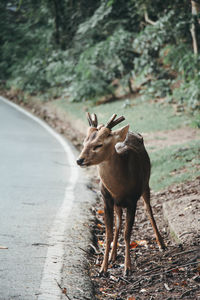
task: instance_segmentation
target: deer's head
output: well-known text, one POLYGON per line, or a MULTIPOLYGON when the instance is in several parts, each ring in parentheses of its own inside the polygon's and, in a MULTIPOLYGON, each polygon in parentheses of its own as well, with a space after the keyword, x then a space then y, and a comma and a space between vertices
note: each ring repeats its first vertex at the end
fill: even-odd
POLYGON ((88 118, 89 126, 86 137, 83 144, 83 149, 76 163, 81 166, 88 166, 100 164, 102 162, 109 159, 111 155, 115 152, 115 145, 119 142, 121 142, 125 140, 129 127, 129 125, 113 131, 112 130, 113 127, 125 120, 123 116, 116 119, 117 114, 114 114, 104 127, 102 124, 98 126, 98 121, 95 113, 92 117, 88 112, 88 118))

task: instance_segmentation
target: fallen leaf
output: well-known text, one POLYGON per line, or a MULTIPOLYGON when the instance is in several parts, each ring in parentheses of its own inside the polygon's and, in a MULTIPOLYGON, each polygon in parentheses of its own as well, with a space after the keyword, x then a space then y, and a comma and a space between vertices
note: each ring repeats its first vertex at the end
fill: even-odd
POLYGON ((133 249, 137 247, 138 245, 139 244, 134 241, 130 243, 130 249, 133 249))
POLYGON ((97 226, 99 229, 103 229, 103 226, 99 223, 98 222, 97 226))
POLYGON ((62 293, 66 295, 67 294, 67 290, 68 289, 64 288, 62 289, 62 293))
POLYGON ((101 246, 105 245, 104 244, 104 242, 100 240, 98 240, 98 244, 101 246))
POLYGON ((148 244, 146 240, 137 240, 135 241, 138 245, 142 246, 146 246, 144 247, 148 248, 148 244))
POLYGON ((170 272, 177 273, 179 272, 179 268, 174 268, 176 269, 170 270, 172 271, 170 272))
POLYGON ((105 214, 104 213, 104 211, 102 210, 98 210, 97 213, 101 215, 105 214))
POLYGON ((187 285, 187 281, 186 280, 182 280, 184 281, 181 281, 181 286, 183 287, 187 285))

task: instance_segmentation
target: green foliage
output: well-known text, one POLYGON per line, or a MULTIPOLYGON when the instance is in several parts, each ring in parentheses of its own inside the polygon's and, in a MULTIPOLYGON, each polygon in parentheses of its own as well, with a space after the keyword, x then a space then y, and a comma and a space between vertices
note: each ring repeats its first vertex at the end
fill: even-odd
POLYGON ((133 55, 131 52, 131 37, 130 33, 126 32, 122 28, 118 28, 110 37, 105 40, 98 43, 94 46, 87 49, 81 54, 79 60, 74 69, 74 79, 71 85, 69 90, 72 100, 79 101, 97 97, 106 94, 112 93, 113 89, 111 83, 113 79, 117 78, 121 78, 127 73, 127 69, 126 65, 132 66, 133 55), (126 51, 124 51, 124 44, 128 45, 126 51), (129 46, 129 52, 127 51, 129 46))
POLYGON ((196 55, 196 56, 192 53, 191 48, 186 45, 182 43, 178 45, 170 45, 170 44, 163 48, 162 49, 160 53, 160 57, 163 59, 163 63, 170 66, 171 69, 180 73, 185 80, 190 80, 197 76, 199 76, 200 64, 200 55, 196 55))
POLYGON ((96 10, 92 17, 88 20, 83 23, 81 23, 78 29, 77 34, 82 35, 87 35, 93 31, 98 31, 101 27, 105 25, 105 18, 111 13, 112 7, 105 4, 107 3, 102 2, 101 4, 96 10))
POLYGON ((180 104, 185 104, 193 110, 196 110, 200 108, 200 90, 199 86, 200 78, 200 55, 194 56, 191 50, 185 44, 181 44, 176 47, 173 45, 169 45, 162 49, 160 55, 163 59, 163 64, 170 66, 171 69, 175 71, 179 74, 180 86, 172 89, 172 92, 169 99, 179 103, 180 104))
POLYGON ((171 93, 170 87, 171 81, 166 79, 157 79, 159 80, 151 81, 148 87, 144 92, 143 90, 143 94, 148 95, 155 96, 153 97, 161 98, 165 97, 171 93))
POLYGON ((198 77, 197 77, 187 82, 185 82, 185 81, 181 83, 180 87, 174 89, 171 97, 168 98, 174 101, 173 102, 175 101, 180 104, 184 105, 185 102, 192 110, 199 110, 200 108, 200 93, 199 82, 200 82, 198 77))
POLYGON ((48 88, 60 86, 58 87, 65 87, 72 78, 73 63, 69 61, 69 54, 67 51, 63 52, 59 51, 53 51, 47 48, 44 48, 43 51, 39 53, 38 57, 31 57, 30 60, 24 63, 20 71, 18 70, 16 71, 16 75, 14 80, 10 80, 9 83, 11 85, 15 85, 30 92, 30 93, 34 93, 38 91, 44 91, 48 88))
POLYGON ((59 88, 69 95, 73 101, 83 101, 87 99, 94 99, 106 94, 114 94, 114 89, 112 83, 115 79, 119 79, 125 86, 130 88, 129 80, 132 76, 134 81, 142 84, 141 93, 155 97, 165 97, 174 102, 180 102, 193 110, 199 109, 199 101, 200 57, 193 55, 190 29, 192 22, 196 22, 196 28, 197 40, 200 41, 200 27, 192 16, 190 0, 168 0, 164 1, 158 0, 121 0, 99 1, 86 0, 72 1, 68 0, 40 1, 29 0, 25 1, 10 0, 9 2, 2 0, 0 4, 0 25, 1 29, 0 44, 0 80, 7 80, 7 85, 17 87, 32 93, 45 92, 50 88, 59 88), (181 81, 179 87, 174 88, 174 83, 177 79, 181 81), (147 16, 154 25, 148 24, 147 16))
POLYGON ((141 55, 134 60, 134 68, 135 78, 141 74, 146 77, 151 76, 151 80, 147 81, 146 88, 141 91, 143 94, 150 95, 157 97, 167 97, 170 99, 179 103, 185 104, 192 110, 198 109, 200 105, 200 91, 198 83, 200 79, 200 55, 195 56, 192 52, 191 45, 182 41, 183 37, 182 33, 185 32, 185 28, 189 28, 190 21, 189 18, 183 18, 183 14, 175 17, 174 11, 171 10, 158 20, 154 26, 150 25, 145 27, 145 28, 136 38, 133 43, 133 49, 141 55), (171 72, 174 71, 179 74, 179 78, 182 82, 179 88, 172 88, 175 75, 176 74, 171 72))

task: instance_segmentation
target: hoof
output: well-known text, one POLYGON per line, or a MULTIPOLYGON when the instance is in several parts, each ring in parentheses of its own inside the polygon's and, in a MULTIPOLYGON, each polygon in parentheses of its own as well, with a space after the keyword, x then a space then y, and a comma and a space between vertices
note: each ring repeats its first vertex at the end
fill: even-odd
POLYGON ((164 243, 161 245, 159 245, 159 250, 162 252, 166 250, 167 248, 165 244, 164 243))
POLYGON ((156 241, 160 251, 166 250, 167 248, 161 236, 159 240, 158 238, 156 241))
POLYGON ((107 278, 108 276, 108 272, 103 270, 100 270, 99 275, 99 277, 102 277, 107 278))
POLYGON ((124 272, 124 277, 128 277, 132 275, 132 270, 130 269, 126 269, 124 272))

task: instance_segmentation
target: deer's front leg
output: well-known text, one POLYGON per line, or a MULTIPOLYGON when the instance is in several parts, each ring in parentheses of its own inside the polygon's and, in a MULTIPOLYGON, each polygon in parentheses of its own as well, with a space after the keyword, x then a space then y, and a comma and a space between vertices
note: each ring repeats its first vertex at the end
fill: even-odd
POLYGON ((109 254, 111 245, 113 238, 113 200, 111 196, 104 190, 104 192, 102 193, 104 201, 104 217, 106 232, 106 241, 104 257, 103 262, 101 266, 100 273, 100 275, 105 275, 107 274, 108 264, 109 254))
POLYGON ((115 206, 115 210, 114 208, 115 214, 115 228, 114 239, 111 253, 110 258, 109 260, 113 262, 116 260, 117 252, 117 247, 118 239, 122 223, 122 208, 120 207, 115 206))
POLYGON ((125 264, 124 275, 126 276, 131 275, 132 269, 131 271, 131 266, 130 249, 130 241, 132 228, 134 223, 136 208, 136 204, 133 206, 135 207, 127 208, 126 215, 126 219, 124 236, 125 242, 125 261, 124 266, 125 264))

